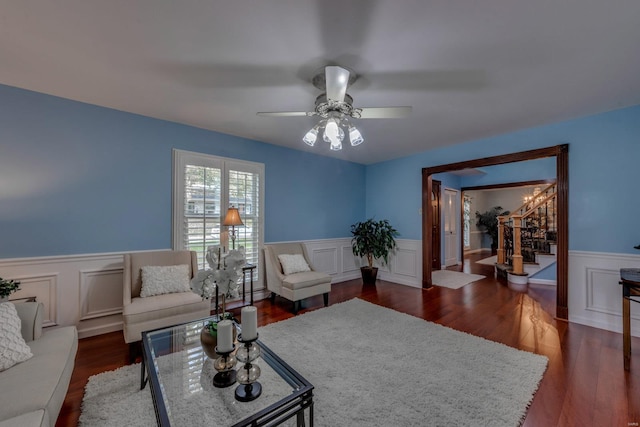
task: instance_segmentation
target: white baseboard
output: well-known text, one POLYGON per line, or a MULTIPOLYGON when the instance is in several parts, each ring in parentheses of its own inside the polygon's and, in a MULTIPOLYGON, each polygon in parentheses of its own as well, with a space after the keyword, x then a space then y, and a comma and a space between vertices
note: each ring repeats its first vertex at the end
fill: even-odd
POLYGON ((556 286, 557 284, 556 280, 546 279, 529 278, 528 281, 529 284, 534 284, 548 286, 556 286))

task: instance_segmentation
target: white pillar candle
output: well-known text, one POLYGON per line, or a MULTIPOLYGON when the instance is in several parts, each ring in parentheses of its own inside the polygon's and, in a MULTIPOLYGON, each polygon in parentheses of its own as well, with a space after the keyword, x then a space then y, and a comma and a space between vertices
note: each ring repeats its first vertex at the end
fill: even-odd
POLYGON ((217 352, 222 353, 231 352, 233 349, 233 339, 232 332, 233 324, 231 320, 226 319, 219 322, 217 326, 217 352))
POLYGON ((247 306, 242 308, 241 313, 242 339, 245 341, 252 340, 257 338, 257 308, 254 306, 247 306))

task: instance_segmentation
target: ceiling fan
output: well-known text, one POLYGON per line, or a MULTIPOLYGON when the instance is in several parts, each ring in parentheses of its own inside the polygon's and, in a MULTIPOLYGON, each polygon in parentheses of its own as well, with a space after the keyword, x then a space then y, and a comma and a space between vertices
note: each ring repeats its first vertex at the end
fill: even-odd
POLYGON ((319 130, 324 129, 323 136, 324 141, 329 142, 331 150, 341 150, 346 128, 352 147, 360 144, 365 141, 359 130, 351 123, 350 119, 365 119, 398 118, 404 117, 410 114, 412 107, 408 106, 388 107, 373 107, 357 108, 353 106, 353 99, 345 90, 357 79, 357 75, 344 67, 336 66, 326 66, 315 75, 312 80, 313 85, 324 92, 316 98, 314 111, 308 112, 257 112, 259 116, 282 117, 320 116, 321 120, 303 137, 303 141, 311 146, 315 145, 319 130))

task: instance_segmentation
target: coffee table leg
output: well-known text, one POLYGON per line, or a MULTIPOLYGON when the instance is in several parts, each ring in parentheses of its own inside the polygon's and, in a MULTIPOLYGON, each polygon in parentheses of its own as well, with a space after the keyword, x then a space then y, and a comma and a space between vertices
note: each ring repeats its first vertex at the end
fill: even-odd
POLYGON ((141 370, 141 375, 140 390, 144 389, 147 383, 146 371, 146 367, 145 360, 144 356, 142 357, 141 370))

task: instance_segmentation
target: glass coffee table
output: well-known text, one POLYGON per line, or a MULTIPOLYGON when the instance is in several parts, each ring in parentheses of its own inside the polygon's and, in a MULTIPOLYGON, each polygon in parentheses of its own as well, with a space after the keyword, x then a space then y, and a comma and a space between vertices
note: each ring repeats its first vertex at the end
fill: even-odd
MULTIPOLYGON (((254 363, 260 367, 261 373, 258 381, 262 387, 262 393, 255 401, 241 402, 234 397, 237 384, 224 388, 213 387, 213 376, 217 373, 213 366, 213 360, 207 357, 200 344, 200 333, 208 318, 196 321, 142 333, 143 358, 141 388, 149 381, 158 426, 167 426, 275 426, 289 421, 287 425, 305 426, 308 418, 308 425, 313 427, 313 386, 259 340, 255 342, 260 346, 261 355, 254 363)), ((243 364, 238 361, 237 370, 243 364)))

